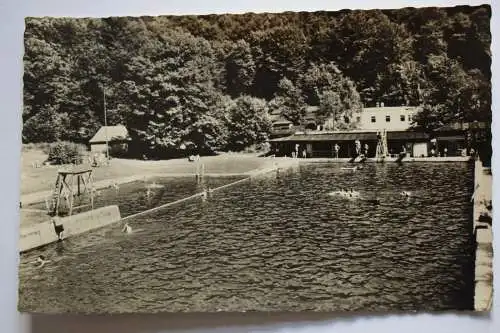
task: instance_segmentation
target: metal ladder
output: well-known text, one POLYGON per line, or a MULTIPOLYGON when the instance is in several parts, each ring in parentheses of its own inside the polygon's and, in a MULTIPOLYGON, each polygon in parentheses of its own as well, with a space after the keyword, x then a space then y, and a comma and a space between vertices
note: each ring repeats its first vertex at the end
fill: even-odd
POLYGON ((388 155, 387 136, 386 129, 379 131, 378 130, 377 135, 378 139, 376 153, 376 159, 378 160, 382 160, 388 155))

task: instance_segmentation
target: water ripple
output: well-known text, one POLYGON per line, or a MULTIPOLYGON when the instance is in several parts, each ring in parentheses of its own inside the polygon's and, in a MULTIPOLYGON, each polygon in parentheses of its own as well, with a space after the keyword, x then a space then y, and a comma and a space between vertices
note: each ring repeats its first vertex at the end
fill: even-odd
MULTIPOLYGON (((20 270, 20 308, 26 311, 69 312, 242 311, 310 310, 317 311, 397 311, 467 309, 472 307, 472 280, 471 209, 472 173, 470 165, 464 163, 403 164, 367 165, 364 169, 348 175, 335 164, 307 165, 275 177, 269 176, 225 190, 204 203, 195 200, 130 221, 134 227, 145 229, 140 234, 122 235, 115 225, 68 240, 62 245, 49 246, 41 251, 54 261, 40 270, 28 264, 39 252, 23 255, 20 270), (353 188, 361 192, 361 198, 352 200, 327 195, 341 188, 353 188), (411 191, 413 196, 407 200, 399 195, 402 190, 411 191), (380 205, 369 204, 374 197, 380 200, 380 205)), ((120 203, 131 213, 142 207, 136 200, 120 203)), ((132 186, 127 193, 138 192, 132 186)))

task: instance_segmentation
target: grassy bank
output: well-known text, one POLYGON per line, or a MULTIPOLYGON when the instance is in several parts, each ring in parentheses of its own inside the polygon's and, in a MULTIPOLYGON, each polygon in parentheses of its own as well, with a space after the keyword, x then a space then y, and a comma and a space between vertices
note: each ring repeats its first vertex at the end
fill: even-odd
MULTIPOLYGON (((154 173, 177 174, 195 173, 195 165, 185 158, 179 159, 156 161, 150 161, 119 159, 113 159, 109 166, 103 166, 94 169, 94 181, 98 181, 128 177, 140 174, 154 173)), ((32 164, 37 161, 41 163, 47 158, 47 154, 41 150, 37 149, 23 149, 21 160, 21 195, 37 192, 51 190, 56 179, 57 171, 60 167, 58 166, 43 166, 39 168, 34 168, 32 164)), ((205 173, 221 174, 228 173, 244 173, 261 167, 266 163, 266 159, 258 157, 256 154, 221 154, 223 155, 203 157, 201 159, 205 166, 205 173)))

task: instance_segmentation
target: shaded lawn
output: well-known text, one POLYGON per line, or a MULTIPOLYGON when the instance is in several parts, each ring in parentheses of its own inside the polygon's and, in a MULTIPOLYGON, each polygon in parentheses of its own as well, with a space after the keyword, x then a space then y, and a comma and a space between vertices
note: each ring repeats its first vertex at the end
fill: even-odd
MULTIPOLYGON (((113 159, 109 166, 95 168, 93 173, 95 181, 120 178, 151 173, 180 174, 194 174, 196 170, 195 164, 185 159, 179 159, 155 161, 150 161, 119 159, 113 159)), ((21 157, 21 194, 26 194, 35 192, 51 190, 56 180, 57 171, 61 166, 44 166, 40 168, 33 168, 32 163, 36 161, 42 162, 46 159, 47 155, 38 150, 30 150, 28 151, 23 151, 21 157)), ((258 157, 254 154, 224 154, 217 156, 202 157, 201 160, 205 165, 205 173, 223 174, 226 173, 244 173, 261 167, 265 165, 267 159, 258 157)))

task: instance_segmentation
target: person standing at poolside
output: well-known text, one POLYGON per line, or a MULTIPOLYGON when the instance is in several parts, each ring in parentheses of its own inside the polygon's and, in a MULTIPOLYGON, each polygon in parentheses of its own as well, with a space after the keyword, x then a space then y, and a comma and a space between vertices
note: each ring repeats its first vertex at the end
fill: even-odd
POLYGON ((340 146, 336 143, 334 147, 334 154, 335 158, 339 158, 339 154, 340 146))
POLYGON ((361 142, 359 140, 355 140, 355 148, 356 156, 359 156, 361 153, 361 142))

